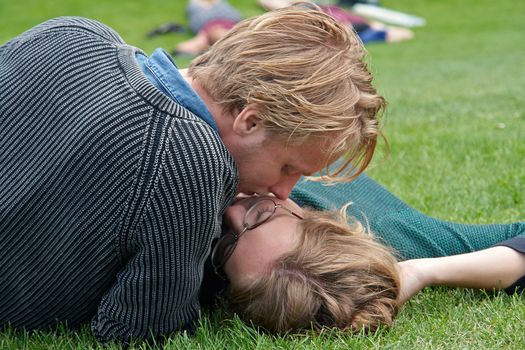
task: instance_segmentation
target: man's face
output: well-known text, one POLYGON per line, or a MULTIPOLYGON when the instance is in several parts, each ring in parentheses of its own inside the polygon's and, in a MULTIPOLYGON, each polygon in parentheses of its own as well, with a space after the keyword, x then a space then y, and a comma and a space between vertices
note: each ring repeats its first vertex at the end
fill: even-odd
POLYGON ((300 145, 290 143, 285 137, 272 134, 267 131, 264 125, 257 116, 257 108, 253 105, 249 105, 241 111, 230 117, 217 119, 222 139, 235 160, 240 174, 240 182, 237 192, 250 195, 256 193, 261 195, 272 193, 279 199, 286 199, 301 176, 311 175, 319 171, 324 167, 327 155, 327 148, 330 138, 312 136, 300 145))
POLYGON ((246 146, 237 150, 235 157, 240 174, 240 182, 238 192, 248 194, 256 193, 261 194, 273 193, 278 199, 286 199, 301 176, 311 175, 321 170, 325 163, 326 153, 323 146, 319 139, 311 139, 300 145, 288 145, 285 140, 275 140, 270 136, 266 136, 263 142, 246 146))

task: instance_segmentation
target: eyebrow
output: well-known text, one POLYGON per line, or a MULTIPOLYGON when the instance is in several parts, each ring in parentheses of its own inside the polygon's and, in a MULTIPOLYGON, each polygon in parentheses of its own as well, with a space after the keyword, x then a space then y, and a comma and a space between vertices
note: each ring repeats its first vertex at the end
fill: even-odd
MULTIPOLYGON (((302 175, 303 176, 311 176, 316 173, 320 171, 320 170, 311 171, 305 167, 301 166, 291 166, 295 169, 299 171, 302 175)), ((302 165, 304 164, 299 164, 302 165)))

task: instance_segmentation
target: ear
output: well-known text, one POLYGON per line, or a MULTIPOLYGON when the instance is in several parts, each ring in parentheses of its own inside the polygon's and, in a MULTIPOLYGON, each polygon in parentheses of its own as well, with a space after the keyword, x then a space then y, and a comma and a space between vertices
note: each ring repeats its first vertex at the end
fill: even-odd
POLYGON ((259 119, 257 110, 254 105, 248 105, 240 111, 234 119, 232 127, 234 132, 240 136, 248 136, 265 130, 264 129, 263 122, 259 119))

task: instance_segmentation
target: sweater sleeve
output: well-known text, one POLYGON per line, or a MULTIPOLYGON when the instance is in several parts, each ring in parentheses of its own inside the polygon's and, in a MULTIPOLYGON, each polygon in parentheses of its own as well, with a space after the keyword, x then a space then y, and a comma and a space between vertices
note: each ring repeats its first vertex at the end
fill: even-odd
POLYGON ((346 213, 369 225, 373 233, 379 240, 395 249, 399 259, 407 259, 444 256, 470 252, 486 248, 512 237, 525 235, 525 222, 519 222, 511 224, 485 225, 468 225, 449 222, 430 217, 409 206, 372 179, 363 174, 351 183, 339 183, 331 186, 309 181, 300 181, 292 193, 292 197, 301 205, 312 206, 317 209, 326 210, 338 209, 348 202, 352 203, 346 213))
POLYGON ((166 137, 166 146, 158 166, 146 167, 154 172, 160 165, 161 169, 148 186, 147 175, 138 192, 150 193, 142 211, 139 204, 133 206, 137 208, 131 217, 139 217, 136 230, 131 223, 129 230, 134 233, 126 239, 125 263, 116 276, 116 282, 103 297, 92 323, 92 329, 98 339, 104 342, 115 339, 126 342, 133 338, 151 339, 182 329, 193 330, 199 314, 198 292, 202 279, 204 263, 211 247, 212 239, 220 234, 220 218, 234 194, 237 178, 217 143, 206 141, 196 145, 191 141, 204 139, 195 128, 189 128, 176 135, 172 133, 166 137))
POLYGON ((395 249, 400 260, 420 258, 440 257, 471 252, 485 249, 513 237, 525 235, 525 222, 505 224, 472 225, 449 222, 427 216, 409 207, 409 209, 393 213, 377 218, 370 225, 374 233, 381 241, 395 249))

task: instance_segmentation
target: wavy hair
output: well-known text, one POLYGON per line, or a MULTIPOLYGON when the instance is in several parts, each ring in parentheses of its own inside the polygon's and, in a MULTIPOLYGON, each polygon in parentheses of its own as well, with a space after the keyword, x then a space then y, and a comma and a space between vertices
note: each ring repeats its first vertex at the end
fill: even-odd
POLYGON ((399 277, 396 267, 396 260, 391 250, 376 241, 356 219, 349 225, 345 214, 305 211, 305 219, 301 221, 302 230, 300 242, 291 252, 282 256, 261 276, 242 285, 231 285, 227 291, 226 298, 230 308, 244 319, 273 332, 301 331, 314 329, 319 330, 325 327, 336 327, 343 330, 359 331, 363 329, 374 330, 380 325, 390 326, 397 311, 396 299, 399 293, 399 277))
POLYGON ((268 132, 294 144, 301 144, 313 134, 330 140, 324 169, 315 180, 342 181, 353 179, 361 173, 371 161, 380 133, 378 119, 379 112, 385 107, 385 99, 378 95, 372 84, 372 76, 364 61, 365 51, 361 41, 355 33, 318 9, 315 5, 307 6, 293 6, 273 11, 240 22, 206 52, 191 62, 188 73, 227 112, 241 111, 248 103, 256 106, 259 118, 263 121, 268 132), (345 160, 340 167, 330 170, 328 166, 331 160, 338 158, 345 154, 345 160))

